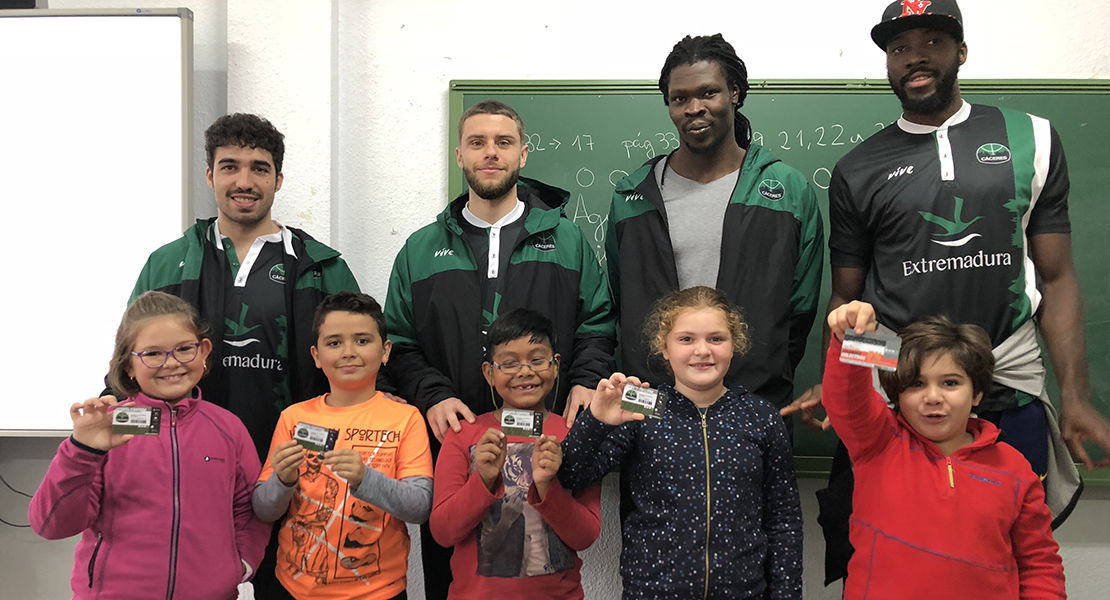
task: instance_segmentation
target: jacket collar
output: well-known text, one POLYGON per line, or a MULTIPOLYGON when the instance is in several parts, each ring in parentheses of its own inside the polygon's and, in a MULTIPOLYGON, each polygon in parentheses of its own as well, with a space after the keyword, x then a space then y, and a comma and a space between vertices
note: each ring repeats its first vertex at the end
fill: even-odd
POLYGON ((128 400, 134 402, 134 406, 147 407, 157 407, 163 409, 164 412, 163 421, 168 421, 169 417, 168 411, 172 409, 176 409, 176 418, 180 420, 197 410, 198 405, 203 401, 199 387, 194 387, 191 396, 182 399, 172 404, 160 399, 152 398, 141 392, 136 395, 129 398, 128 400))
MULTIPOLYGON (((565 205, 569 199, 569 193, 559 188, 529 178, 521 177, 517 187, 518 199, 523 202, 525 210, 525 230, 529 235, 554 228, 558 225, 559 220, 564 214, 565 205)), ((436 220, 458 235, 464 234, 458 220, 462 218, 461 214, 469 197, 468 192, 464 192, 451 201, 439 215, 436 220)))
MULTIPOLYGON (((288 240, 288 248, 292 248, 294 252, 286 252, 294 261, 297 266, 296 273, 297 277, 315 264, 341 256, 339 252, 332 248, 315 240, 312 236, 303 230, 295 227, 282 225, 283 233, 283 241, 288 240)), ((198 219, 195 225, 185 234, 192 237, 193 241, 202 248, 209 243, 216 245, 214 237, 216 217, 204 219, 198 219)))
MULTIPOLYGON (((962 458, 978 450, 995 444, 999 439, 1001 432, 992 422, 973 417, 968 420, 967 431, 973 435, 973 442, 961 448, 950 456, 957 458, 962 458)), ((932 456, 943 458, 944 454, 934 442, 917 432, 906 420, 902 414, 898 411, 897 418, 911 436, 932 456)))
MULTIPOLYGON (((668 159, 673 152, 667 155, 656 156, 644 163, 632 176, 626 177, 617 183, 615 193, 626 195, 633 192, 640 193, 665 216, 661 191, 654 175, 655 165, 660 161, 668 159)), ((738 193, 747 193, 760 179, 760 175, 765 168, 781 160, 759 144, 752 143, 749 147, 742 163, 736 186, 731 197, 736 197, 738 193)))
MULTIPOLYGON (((700 419, 700 413, 698 407, 688 398, 678 391, 670 384, 660 384, 659 389, 667 394, 668 404, 665 410, 670 411, 685 418, 691 418, 700 419)), ((725 394, 709 407, 709 410, 716 411, 721 410, 740 400, 740 397, 747 393, 746 389, 741 386, 727 389, 725 394)))

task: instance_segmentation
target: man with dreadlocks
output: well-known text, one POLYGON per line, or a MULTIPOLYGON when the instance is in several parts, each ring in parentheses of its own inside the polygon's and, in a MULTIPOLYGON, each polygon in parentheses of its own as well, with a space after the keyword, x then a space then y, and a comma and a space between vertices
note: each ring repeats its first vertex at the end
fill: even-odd
POLYGON ((730 388, 741 385, 781 408, 792 401, 794 369, 801 359, 817 307, 823 252, 823 226, 815 196, 804 176, 752 141, 750 122, 740 113, 749 87, 745 64, 721 35, 686 37, 676 44, 662 67, 659 86, 681 144, 667 156, 657 156, 617 184, 609 215, 605 250, 615 301, 619 308, 623 372, 654 384, 670 380, 661 361, 652 357, 641 331, 654 302, 671 291, 701 285, 721 289, 731 302, 742 308, 752 342, 749 352, 733 361, 725 382, 730 388))

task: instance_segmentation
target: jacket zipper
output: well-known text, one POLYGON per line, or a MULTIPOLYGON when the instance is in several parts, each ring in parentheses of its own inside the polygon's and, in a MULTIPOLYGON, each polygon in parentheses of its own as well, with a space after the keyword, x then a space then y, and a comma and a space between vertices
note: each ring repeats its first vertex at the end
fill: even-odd
POLYGON ((707 428, 707 410, 701 416, 706 465, 706 530, 705 557, 705 583, 703 595, 703 599, 708 598, 710 574, 710 550, 711 528, 711 499, 710 494, 711 486, 710 459, 707 428))
POLYGON ((92 589, 94 582, 94 578, 95 562, 100 548, 103 541, 103 536, 102 532, 98 532, 97 535, 98 540, 91 555, 88 567, 89 583, 89 588, 92 589))
MULTIPOLYGON (((456 236, 461 238, 473 257, 473 261, 478 288, 481 292, 480 301, 480 309, 484 315, 486 306, 487 294, 491 293, 489 289, 489 280, 486 276, 488 273, 488 263, 487 266, 487 273, 480 272, 477 268, 479 264, 476 254, 465 235, 465 231, 456 234, 456 236)), ((501 408, 498 404, 496 394, 492 385, 490 387, 490 395, 492 410, 495 411, 501 408)), ((495 305, 494 316, 495 318, 498 307, 496 298, 494 298, 495 305)), ((486 255, 488 262, 489 248, 487 242, 486 255)), ((504 277, 504 274, 499 272, 498 277, 504 277)), ((479 334, 482 330, 482 326, 479 323, 479 334)), ((498 251, 499 257, 501 252, 501 248, 499 246, 498 251)), ((482 346, 485 349, 485 342, 483 339, 482 346)), ((485 332, 488 334, 488 327, 485 332)), ((487 231, 487 241, 489 236, 487 231)), ((527 215, 527 209, 524 214, 527 215)), ((496 294, 496 291, 491 292, 496 294)))
POLYGON ((172 600, 175 586, 177 557, 179 540, 180 518, 180 493, 179 452, 176 425, 177 407, 170 408, 171 418, 170 438, 171 444, 173 488, 172 487, 173 509, 171 532, 168 583, 166 599, 172 600))
POLYGON ((952 462, 950 457, 946 457, 948 476, 950 488, 954 489, 954 474, 952 462))

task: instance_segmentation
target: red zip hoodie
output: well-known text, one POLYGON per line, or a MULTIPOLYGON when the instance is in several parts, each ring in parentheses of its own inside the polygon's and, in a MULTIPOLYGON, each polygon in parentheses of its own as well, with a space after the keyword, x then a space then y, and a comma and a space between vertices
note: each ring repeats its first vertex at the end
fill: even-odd
POLYGON ((1042 485, 1023 456, 1013 447, 998 441, 999 430, 987 421, 971 418, 967 427, 975 441, 946 457, 934 443, 916 432, 900 415, 896 415, 872 386, 872 370, 840 363, 841 342, 833 340, 827 357, 821 398, 834 428, 854 462, 855 487, 849 537, 856 551, 850 560, 844 599, 955 600, 1066 599, 1062 561, 1050 529, 1051 515, 1044 501, 1042 485))

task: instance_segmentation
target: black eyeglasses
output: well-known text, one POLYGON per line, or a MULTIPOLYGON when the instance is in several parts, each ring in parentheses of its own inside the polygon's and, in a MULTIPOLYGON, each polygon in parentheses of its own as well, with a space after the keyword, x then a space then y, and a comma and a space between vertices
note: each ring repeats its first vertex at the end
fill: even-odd
POLYGON ((194 342, 196 343, 184 344, 170 351, 156 350, 150 350, 139 352, 131 352, 132 355, 139 357, 145 366, 154 369, 158 369, 164 366, 171 355, 180 363, 184 364, 195 360, 199 353, 200 342, 194 342))
POLYGON ((520 372, 523 367, 527 366, 535 373, 545 372, 550 368, 555 360, 555 357, 549 358, 538 358, 524 363, 512 361, 508 361, 500 364, 493 362, 491 364, 505 374, 513 375, 520 372))

